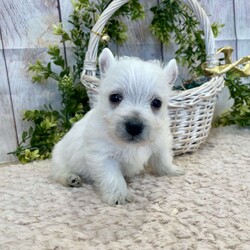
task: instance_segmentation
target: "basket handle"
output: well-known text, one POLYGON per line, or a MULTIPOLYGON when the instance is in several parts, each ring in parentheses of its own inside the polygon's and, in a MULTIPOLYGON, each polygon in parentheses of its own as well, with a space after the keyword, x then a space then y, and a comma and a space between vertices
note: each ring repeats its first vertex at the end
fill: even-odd
POLYGON ((99 17, 97 21, 93 27, 91 31, 87 52, 86 53, 84 62, 83 67, 83 73, 81 74, 84 74, 92 76, 96 76, 96 63, 98 47, 99 41, 101 37, 104 28, 107 22, 114 13, 122 6, 130 1, 131 0, 113 0, 103 12, 99 17))
MULTIPOLYGON (((98 47, 99 41, 103 30, 106 24, 109 19, 119 8, 131 0, 113 0, 103 12, 92 29, 89 42, 87 51, 85 57, 81 79, 84 86, 88 89, 93 92, 97 92, 98 83, 98 79, 96 77, 96 63, 98 47)), ((191 8, 199 21, 204 33, 206 49, 206 61, 208 67, 210 68, 218 65, 218 60, 216 54, 215 45, 215 41, 213 33, 211 28, 209 19, 205 12, 197 0, 182 0, 185 4, 191 8)))

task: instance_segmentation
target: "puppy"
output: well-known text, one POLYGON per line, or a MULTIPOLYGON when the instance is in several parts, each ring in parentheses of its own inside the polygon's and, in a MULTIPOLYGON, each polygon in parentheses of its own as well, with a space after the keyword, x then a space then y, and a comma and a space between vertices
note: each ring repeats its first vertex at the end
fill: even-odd
POLYGON ((83 182, 92 183, 100 193, 103 201, 109 205, 122 204, 132 201, 132 197, 128 190, 124 177, 131 177, 141 172, 146 165, 150 165, 158 175, 178 175, 183 174, 183 169, 173 164, 172 143, 172 136, 170 130, 170 123, 168 111, 168 101, 170 97, 172 84, 176 79, 178 72, 176 61, 172 60, 164 67, 152 62, 147 62, 134 58, 127 58, 115 59, 110 50, 106 48, 102 52, 99 58, 99 63, 101 75, 101 79, 97 103, 93 109, 86 114, 84 118, 74 124, 72 128, 54 148, 52 158, 51 176, 57 181, 66 186, 79 187, 83 182))

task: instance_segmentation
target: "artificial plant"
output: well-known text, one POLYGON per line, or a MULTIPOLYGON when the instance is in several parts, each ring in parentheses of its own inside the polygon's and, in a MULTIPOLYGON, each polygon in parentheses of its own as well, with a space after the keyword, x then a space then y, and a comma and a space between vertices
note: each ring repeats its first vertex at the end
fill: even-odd
POLYGON ((250 126, 250 83, 243 83, 242 78, 230 72, 226 74, 225 79, 225 83, 229 90, 230 96, 234 101, 232 107, 221 115, 216 123, 217 126, 225 126, 235 124, 245 127, 250 126))
MULTIPOLYGON (((206 54, 204 38, 204 33, 200 27, 199 22, 193 12, 183 1, 177 0, 162 0, 158 5, 151 8, 151 10, 154 14, 150 29, 153 35, 160 40, 163 44, 167 45, 173 40, 177 47, 175 53, 177 61, 188 68, 190 74, 192 79, 196 78, 203 75, 202 65, 206 60, 206 54)), ((217 23, 212 23, 211 27, 214 35, 216 38, 218 36, 220 29, 224 26, 217 23)))

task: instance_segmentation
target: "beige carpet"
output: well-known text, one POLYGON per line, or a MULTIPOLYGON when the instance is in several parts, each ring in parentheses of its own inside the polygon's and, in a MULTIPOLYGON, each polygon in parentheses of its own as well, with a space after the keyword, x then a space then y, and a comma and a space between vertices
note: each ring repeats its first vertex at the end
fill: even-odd
POLYGON ((178 164, 186 167, 186 175, 174 178, 164 177, 157 178, 147 174, 134 178, 129 185, 136 198, 134 203, 121 206, 111 207, 103 205, 91 185, 85 185, 80 189, 66 188, 54 183, 47 178, 49 165, 49 161, 25 165, 16 165, 0 167, 0 250, 11 249, 104 249, 171 249, 175 250, 194 249, 250 249, 250 130, 233 127, 228 127, 213 130, 207 143, 195 154, 182 156, 175 159, 178 164))

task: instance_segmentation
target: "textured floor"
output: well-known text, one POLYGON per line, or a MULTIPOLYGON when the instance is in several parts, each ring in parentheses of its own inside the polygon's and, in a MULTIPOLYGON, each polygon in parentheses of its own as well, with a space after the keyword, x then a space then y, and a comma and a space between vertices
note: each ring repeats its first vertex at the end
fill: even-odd
POLYGON ((121 206, 111 207, 103 205, 91 185, 85 185, 80 189, 66 188, 54 183, 47 178, 49 165, 49 161, 32 164, 0 167, 0 249, 85 249, 171 249, 175 250, 194 249, 241 249, 250 250, 250 130, 227 127, 213 130, 207 143, 195 154, 182 156, 175 159, 178 164, 186 167, 186 175, 174 178, 164 177, 157 178, 151 175, 146 174, 134 178, 129 185, 136 198, 134 203, 121 206))

